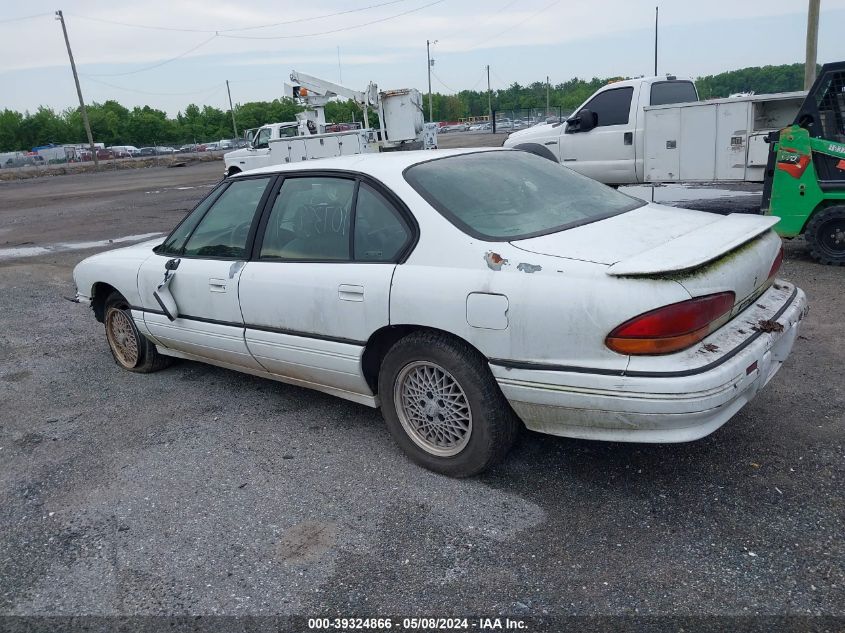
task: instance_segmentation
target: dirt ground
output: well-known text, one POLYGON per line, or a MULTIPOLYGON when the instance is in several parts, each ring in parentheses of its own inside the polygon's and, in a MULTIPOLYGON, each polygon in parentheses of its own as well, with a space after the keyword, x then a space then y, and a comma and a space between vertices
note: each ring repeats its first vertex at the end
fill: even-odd
POLYGON ((726 426, 702 441, 679 445, 633 445, 559 439, 526 432, 506 463, 481 477, 460 481, 434 475, 411 464, 392 443, 378 411, 317 393, 187 361, 150 376, 119 371, 108 351, 101 327, 88 310, 61 298, 72 293, 71 268, 85 256, 110 245, 74 250, 77 243, 168 231, 222 175, 222 162, 35 179, 0 183, 0 614, 436 615, 513 616, 541 624, 568 615, 794 616, 803 627, 823 615, 845 617, 845 395, 843 330, 845 271, 812 263, 801 239, 787 244, 782 276, 806 290, 812 307, 792 355, 778 376, 726 426), (45 248, 36 256, 21 257, 9 248, 45 248))

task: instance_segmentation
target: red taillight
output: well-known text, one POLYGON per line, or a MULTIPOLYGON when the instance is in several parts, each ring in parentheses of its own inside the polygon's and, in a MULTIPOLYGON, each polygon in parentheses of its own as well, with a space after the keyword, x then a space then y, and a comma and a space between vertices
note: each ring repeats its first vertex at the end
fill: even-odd
POLYGON ((613 330, 606 338, 606 344, 610 349, 623 354, 639 355, 672 353, 686 348, 700 341, 727 321, 734 304, 735 296, 734 292, 723 292, 695 298, 666 306, 644 313, 624 323, 613 330))
POLYGON ((767 279, 772 279, 779 271, 783 261, 784 255, 784 249, 782 244, 778 253, 772 265, 768 275, 767 279))

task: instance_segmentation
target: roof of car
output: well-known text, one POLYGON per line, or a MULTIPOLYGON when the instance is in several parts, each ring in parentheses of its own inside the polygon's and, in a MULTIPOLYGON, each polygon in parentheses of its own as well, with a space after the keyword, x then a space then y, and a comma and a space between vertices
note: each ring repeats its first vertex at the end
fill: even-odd
POLYGON ((303 170, 341 170, 357 172, 383 171, 400 172, 409 167, 416 164, 439 158, 486 151, 502 151, 501 147, 480 147, 474 148, 378 152, 328 158, 264 167, 246 171, 234 176, 278 173, 303 170))

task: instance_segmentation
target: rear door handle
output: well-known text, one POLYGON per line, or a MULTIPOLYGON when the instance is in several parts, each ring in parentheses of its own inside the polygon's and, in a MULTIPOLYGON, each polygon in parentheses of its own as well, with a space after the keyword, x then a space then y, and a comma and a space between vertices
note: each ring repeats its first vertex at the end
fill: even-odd
POLYGON ((210 278, 209 281, 209 290, 212 292, 226 292, 226 282, 224 279, 210 278))
POLYGON ((359 285, 341 284, 338 288, 338 293, 339 299, 345 301, 362 302, 364 299, 364 287, 359 285))

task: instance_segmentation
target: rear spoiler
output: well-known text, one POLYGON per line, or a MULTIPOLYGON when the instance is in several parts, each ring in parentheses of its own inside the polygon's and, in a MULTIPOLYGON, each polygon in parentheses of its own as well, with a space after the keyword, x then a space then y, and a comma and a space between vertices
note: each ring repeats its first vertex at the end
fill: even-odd
POLYGON ((613 264, 606 271, 607 275, 618 276, 652 275, 684 271, 699 267, 717 259, 732 250, 768 231, 780 220, 776 217, 742 214, 730 214, 714 222, 701 227, 658 246, 613 264))

